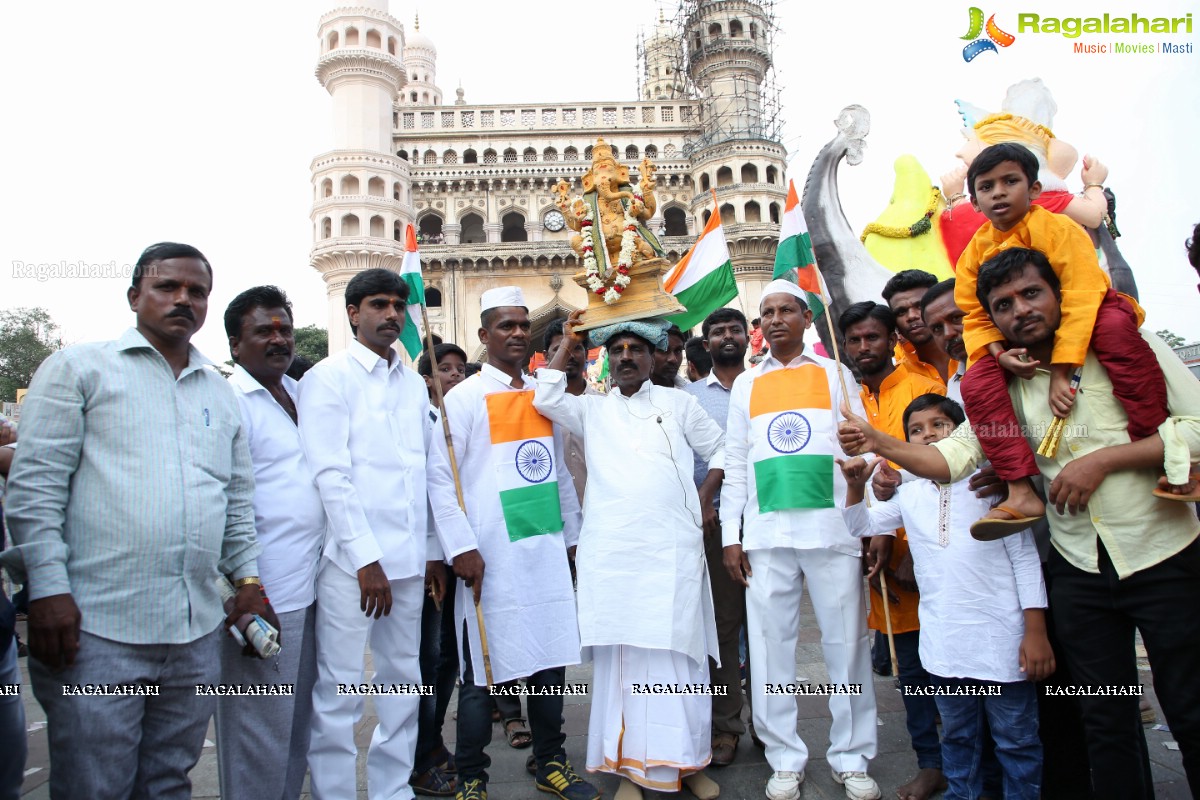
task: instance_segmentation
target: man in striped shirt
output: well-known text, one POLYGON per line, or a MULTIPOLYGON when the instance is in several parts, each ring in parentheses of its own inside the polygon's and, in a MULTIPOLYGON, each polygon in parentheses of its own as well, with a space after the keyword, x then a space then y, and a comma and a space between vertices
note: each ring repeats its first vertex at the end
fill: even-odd
POLYGON ((200 252, 189 245, 162 243, 148 247, 137 261, 127 299, 138 323, 116 341, 75 345, 50 356, 36 373, 23 406, 22 439, 10 474, 7 514, 29 584, 30 673, 34 690, 48 717, 53 798, 129 797, 188 798, 192 793, 188 773, 199 758, 216 697, 197 694, 196 686, 220 681, 218 646, 224 612, 215 580, 225 574, 237 587, 235 615, 257 613, 279 626, 260 593, 254 521, 252 464, 233 390, 189 342, 206 317, 213 270, 200 252))

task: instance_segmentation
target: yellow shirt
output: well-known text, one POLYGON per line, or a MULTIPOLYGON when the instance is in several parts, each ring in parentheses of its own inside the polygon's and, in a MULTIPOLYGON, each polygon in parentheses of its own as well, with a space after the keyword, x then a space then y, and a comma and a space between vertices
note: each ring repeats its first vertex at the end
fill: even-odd
MULTIPOLYGON (((875 428, 898 438, 904 439, 903 412, 916 397, 929 393, 945 396, 946 390, 942 384, 923 375, 911 373, 903 366, 899 366, 881 383, 878 400, 865 385, 860 388, 860 394, 868 420, 875 428)), ((898 596, 900 603, 889 607, 894 634, 919 630, 918 610, 919 594, 903 590, 893 582, 888 588, 898 596)), ((885 631, 886 627, 881 597, 877 592, 871 591, 868 625, 871 629, 885 631)), ((899 528, 889 566, 893 571, 910 551, 903 528, 899 528)))
MULTIPOLYGON (((1099 265, 1094 246, 1082 228, 1069 218, 1034 205, 1022 220, 1008 231, 999 231, 986 221, 970 241, 960 257, 956 269, 955 302, 965 315, 963 337, 971 365, 986 354, 987 344, 1004 341, 1004 337, 994 325, 976 295, 978 275, 981 265, 1007 248, 1020 247, 1037 250, 1045 254, 1061 284, 1062 321, 1056 335, 1051 361, 1056 364, 1082 365, 1089 346, 1098 308, 1111 283, 1099 265)), ((1145 316, 1139 306, 1130 298, 1141 320, 1145 316)))
MULTIPOLYGON (((1058 513, 1052 506, 1046 507, 1053 545, 1070 563, 1082 570, 1098 574, 1097 536, 1103 543, 1121 579, 1159 563, 1181 551, 1200 535, 1200 526, 1191 503, 1159 499, 1151 495, 1160 472, 1159 468, 1118 471, 1107 476, 1089 500, 1087 509, 1076 516, 1058 513)), ((1047 486, 1069 462, 1102 448, 1129 443, 1128 419, 1121 404, 1112 395, 1112 383, 1092 352, 1086 353, 1080 388, 1055 459, 1035 456, 1047 486)), ((1140 331, 1157 357, 1167 383, 1169 418, 1160 428, 1169 459, 1200 460, 1200 383, 1157 336, 1140 331)), ((1046 402, 1050 373, 1040 368, 1033 379, 1010 381, 1009 392, 1018 418, 1034 451, 1054 417, 1046 402)), ((986 459, 969 425, 961 425, 950 437, 934 444, 948 461, 952 482, 966 478, 986 459)))
MULTIPOLYGON (((897 344, 894 351, 894 357, 896 365, 904 368, 910 373, 925 377, 945 386, 945 381, 935 366, 921 360, 915 346, 909 342, 901 340, 897 344)), ((950 358, 948 366, 948 375, 952 377, 956 374, 959 365, 956 360, 950 358)))

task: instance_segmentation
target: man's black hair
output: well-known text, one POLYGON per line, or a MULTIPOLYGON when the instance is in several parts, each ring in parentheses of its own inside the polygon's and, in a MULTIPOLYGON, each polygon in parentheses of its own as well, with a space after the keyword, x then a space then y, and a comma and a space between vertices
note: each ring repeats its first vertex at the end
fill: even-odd
POLYGON ((292 363, 285 374, 294 380, 299 381, 307 371, 313 367, 314 363, 305 357, 298 354, 294 356, 292 363))
POLYGON ((890 300, 895 294, 917 288, 929 289, 938 283, 938 278, 931 273, 918 269, 907 269, 894 274, 887 282, 882 291, 882 296, 885 302, 890 303, 890 300))
POLYGON ((1024 248, 1010 248, 981 264, 977 279, 977 297, 985 310, 990 313, 989 295, 992 291, 1021 274, 1027 265, 1034 265, 1040 276, 1051 288, 1057 297, 1061 298, 1061 284, 1047 257, 1040 251, 1024 248))
POLYGON ((1200 223, 1197 223, 1193 230, 1193 236, 1189 238, 1185 244, 1187 249, 1189 262, 1200 275, 1200 223))
POLYGON ((751 321, 751 325, 754 326, 759 326, 761 323, 761 319, 760 317, 756 317, 751 321))
POLYGON ((565 318, 556 318, 549 323, 544 336, 543 345, 543 351, 547 353, 554 338, 565 335, 565 318))
POLYGON ((711 372, 713 364, 711 356, 704 346, 705 338, 698 336, 692 336, 685 344, 685 350, 687 361, 694 366, 700 377, 705 377, 711 372))
POLYGON ((908 424, 913 413, 933 408, 937 408, 957 426, 962 425, 965 421, 965 414, 961 406, 954 400, 938 394, 928 393, 917 397, 904 409, 902 422, 905 433, 905 440, 908 441, 908 424))
POLYGON ((1027 148, 1018 144, 1007 142, 989 146, 979 153, 968 168, 967 179, 967 187, 972 200, 976 198, 975 180, 978 176, 991 170, 1006 161, 1016 162, 1021 168, 1031 185, 1038 180, 1040 166, 1036 156, 1027 148))
MULTIPOLYGON (((454 343, 443 343, 435 345, 434 352, 439 363, 448 355, 457 355, 464 362, 464 368, 467 363, 467 357, 464 351, 454 343)), ((424 377, 433 377, 432 361, 427 348, 422 354, 419 359, 417 368, 418 374, 424 377)))
POLYGON ((922 298, 920 305, 921 311, 923 316, 928 305, 947 293, 953 294, 955 288, 956 282, 955 278, 950 278, 936 284, 930 288, 922 298))
POLYGON ((701 331, 701 336, 707 340, 710 331, 713 326, 723 323, 733 322, 737 322, 741 324, 743 331, 749 334, 749 329, 745 315, 740 310, 733 308, 727 308, 723 307, 716 310, 706 317, 702 324, 701 331))
POLYGON ((668 337, 673 336, 677 337, 686 344, 690 334, 690 330, 686 333, 680 329, 677 325, 672 324, 667 330, 666 333, 668 337))
POLYGON ((231 301, 224 314, 224 326, 228 337, 240 336, 244 315, 256 308, 284 308, 290 321, 294 320, 292 306, 283 290, 273 285, 254 286, 242 292, 231 301))
POLYGON ((466 362, 466 377, 469 377, 481 371, 483 365, 479 362, 466 362))
POLYGON ((152 265, 158 262, 176 258, 194 258, 202 261, 208 272, 211 284, 213 277, 213 273, 211 265, 204 255, 196 248, 190 245, 173 242, 160 242, 147 247, 140 255, 132 273, 132 288, 139 288, 142 277, 146 274, 156 275, 152 265))
POLYGON ((849 306, 839 317, 838 325, 844 341, 849 327, 869 319, 874 319, 882 324, 889 335, 894 334, 896 330, 895 316, 888 306, 870 301, 863 301, 849 306))
MULTIPOLYGON (((409 296, 409 286, 397 273, 387 269, 377 268, 365 270, 355 275, 346 286, 345 295, 345 301, 348 306, 360 307, 364 298, 379 294, 398 294, 406 304, 409 296)), ((352 330, 357 336, 357 326, 351 325, 352 330)))

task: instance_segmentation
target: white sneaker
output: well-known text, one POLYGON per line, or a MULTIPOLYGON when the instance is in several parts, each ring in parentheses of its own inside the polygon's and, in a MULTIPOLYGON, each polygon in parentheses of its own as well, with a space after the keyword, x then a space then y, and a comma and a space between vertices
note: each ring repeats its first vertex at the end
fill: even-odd
POLYGON ((800 796, 800 785, 804 779, 804 772, 782 771, 775 771, 770 778, 766 787, 766 797, 770 800, 797 800, 800 796))
POLYGON ((833 769, 832 776, 836 783, 844 786, 846 795, 849 800, 879 800, 882 794, 876 781, 864 772, 850 771, 840 773, 833 769))

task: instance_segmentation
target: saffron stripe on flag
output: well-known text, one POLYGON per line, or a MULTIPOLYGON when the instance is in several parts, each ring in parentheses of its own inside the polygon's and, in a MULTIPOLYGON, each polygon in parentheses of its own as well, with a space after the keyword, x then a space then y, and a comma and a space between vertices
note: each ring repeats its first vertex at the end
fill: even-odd
POLYGON ((750 400, 750 417, 754 418, 764 414, 778 413, 800 409, 831 409, 832 402, 825 369, 817 364, 804 364, 798 367, 776 370, 757 376, 753 382, 750 400))
POLYGON ((487 395, 485 401, 487 405, 491 436, 492 444, 521 440, 553 436, 553 427, 550 421, 535 410, 531 401, 533 390, 524 391, 504 391, 487 395))

